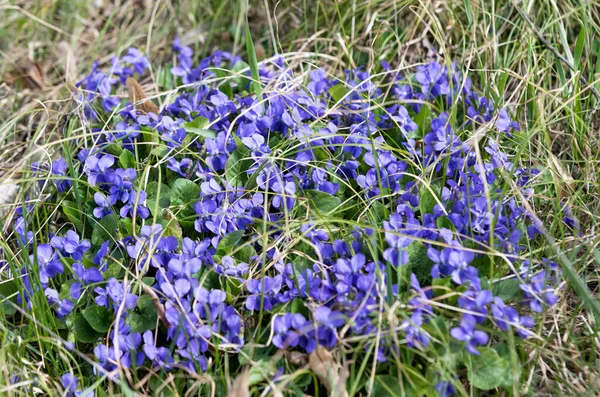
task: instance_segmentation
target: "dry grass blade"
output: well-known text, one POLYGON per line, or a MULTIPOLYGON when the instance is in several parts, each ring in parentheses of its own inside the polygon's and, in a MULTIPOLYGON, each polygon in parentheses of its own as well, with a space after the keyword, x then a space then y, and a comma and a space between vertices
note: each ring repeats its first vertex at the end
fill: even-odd
POLYGON ((150 296, 152 300, 153 305, 157 312, 157 315, 166 328, 170 328, 172 326, 166 318, 164 305, 160 302, 160 298, 158 296, 152 288, 146 285, 143 286, 145 293, 150 296))
POLYGON ((159 114, 159 108, 148 98, 140 84, 133 78, 129 77, 126 82, 130 102, 134 105, 135 109, 140 111, 144 113, 150 113, 159 114), (141 101, 141 103, 136 103, 141 101))
POLYGON ((345 387, 347 376, 347 370, 334 360, 333 355, 325 348, 319 345, 309 356, 309 367, 317 376, 326 389, 331 397, 349 397, 345 387))
POLYGON ((559 186, 559 193, 561 197, 564 197, 570 195, 574 192, 576 187, 575 182, 573 178, 570 174, 562 165, 560 160, 552 153, 548 153, 548 161, 551 168, 559 175, 561 184, 559 186), (566 185, 567 189, 562 188, 566 185))
POLYGON ((230 387, 227 394, 228 397, 250 397, 249 384, 249 372, 248 367, 239 373, 230 387))
POLYGON ((77 60, 71 47, 67 42, 63 40, 57 44, 55 52, 58 61, 62 64, 64 73, 64 77, 63 77, 65 81, 75 80, 77 75, 77 60))
POLYGON ((8 211, 10 207, 14 202, 15 198, 19 191, 19 184, 12 179, 8 179, 4 181, 0 181, 0 218, 4 217, 4 216, 8 211))

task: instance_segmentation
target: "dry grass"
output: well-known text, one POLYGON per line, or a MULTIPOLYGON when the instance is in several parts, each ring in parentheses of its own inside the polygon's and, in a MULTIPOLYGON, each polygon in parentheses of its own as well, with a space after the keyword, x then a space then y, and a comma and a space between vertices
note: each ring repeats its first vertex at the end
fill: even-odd
MULTIPOLYGON (((468 70, 485 95, 516 110, 523 128, 529 133, 527 141, 514 143, 513 151, 522 163, 546 166, 535 211, 556 241, 556 248, 567 256, 574 269, 587 283, 590 298, 597 299, 600 259, 598 226, 600 222, 599 173, 600 118, 592 88, 600 89, 600 3, 593 1, 519 1, 520 7, 530 16, 537 35, 511 1, 356 1, 310 0, 277 3, 263 0, 252 2, 248 15, 258 54, 286 53, 301 62, 327 63, 333 73, 359 64, 370 67, 384 59, 402 68, 432 59, 455 60, 468 70), (581 223, 581 236, 574 237, 562 226, 560 210, 567 203, 581 223), (573 67, 573 72, 554 52, 561 54, 573 67), (539 41, 539 35, 549 42, 551 47, 539 41)), ((145 51, 155 67, 170 59, 170 41, 177 35, 202 57, 218 48, 243 54, 244 0, 229 5, 220 1, 194 2, 123 0, 5 2, 0 5, 0 108, 0 189, 7 189, 7 180, 18 181, 21 167, 42 156, 50 157, 62 149, 59 142, 66 120, 77 115, 76 105, 69 99, 72 84, 87 72, 94 60, 104 63, 134 44, 145 51)), ((580 297, 567 286, 559 304, 545 315, 539 333, 543 340, 529 343, 519 394, 542 395, 600 395, 600 342, 595 318, 587 312, 580 297)), ((0 361, 22 369, 24 382, 29 382, 40 372, 36 363, 27 362, 26 348, 5 332, 0 351, 0 361)), ((143 84, 151 92, 158 93, 157 68, 143 84)), ((43 380, 47 392, 53 389, 52 379, 43 380)), ((0 386, 0 394, 15 389, 0 386)), ((24 188, 14 202, 22 200, 24 188)), ((554 255, 549 247, 545 255, 554 255)))

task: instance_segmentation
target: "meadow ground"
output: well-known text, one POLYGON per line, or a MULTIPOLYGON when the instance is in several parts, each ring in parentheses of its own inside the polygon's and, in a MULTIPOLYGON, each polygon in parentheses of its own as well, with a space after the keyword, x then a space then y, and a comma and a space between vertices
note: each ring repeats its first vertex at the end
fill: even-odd
MULTIPOLYGON (((347 0, 251 1, 232 1, 58 0, 20 1, 0 0, 0 177, 24 185, 35 182, 31 176, 18 179, 23 153, 38 152, 28 162, 52 152, 73 153, 75 138, 65 136, 65 123, 75 123, 78 115, 71 110, 71 85, 88 73, 95 59, 105 64, 113 55, 122 55, 131 45, 141 49, 154 66, 144 85, 159 90, 160 65, 172 61, 171 41, 177 36, 201 58, 221 49, 247 58, 247 22, 258 62, 276 53, 287 54, 287 60, 298 68, 311 64, 322 66, 332 75, 343 75, 343 71, 363 64, 366 70, 380 70, 382 60, 400 69, 436 60, 446 65, 456 61, 461 69, 468 72, 476 88, 499 107, 507 107, 521 125, 520 138, 508 143, 518 165, 540 167, 547 177, 537 183, 534 211, 547 231, 534 250, 522 253, 529 258, 548 256, 561 264, 566 287, 560 291, 558 303, 539 317, 534 331, 537 336, 515 346, 514 337, 500 340, 515 352, 521 365, 509 387, 482 392, 464 383, 458 394, 479 395, 600 395, 600 340, 594 310, 598 307, 600 178, 600 2, 592 0, 446 1, 347 0), (562 222, 566 204, 579 230, 576 234, 562 222)), ((55 322, 48 306, 34 307, 27 320, 17 324, 8 316, 0 318, 0 395, 19 395, 34 392, 58 396, 62 390, 59 375, 89 359, 51 347, 55 322)), ((96 396, 148 392, 146 381, 104 384, 91 378, 85 385, 95 389, 96 396)), ((214 384, 220 394, 235 375, 220 371, 195 379, 200 384, 214 384)), ((370 368, 352 371, 353 391, 367 395, 370 368)), ((7 227, 0 238, 2 248, 11 246, 7 227)), ((3 204, 8 214, 15 206, 3 204)), ((47 233, 43 225, 36 233, 47 233)))

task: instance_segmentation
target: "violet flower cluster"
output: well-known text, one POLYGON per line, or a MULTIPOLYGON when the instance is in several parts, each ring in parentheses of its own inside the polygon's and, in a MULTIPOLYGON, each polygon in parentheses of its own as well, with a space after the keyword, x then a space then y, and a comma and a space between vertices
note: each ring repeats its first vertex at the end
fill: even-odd
MULTIPOLYGON (((170 70, 174 80, 187 86, 157 114, 140 112, 116 94, 127 78, 144 74, 150 62, 134 47, 102 71, 97 63, 80 83, 79 101, 95 134, 73 161, 71 172, 65 159, 35 165, 35 174, 51 173, 56 197, 74 198, 76 179, 83 191, 87 211, 78 230, 65 224, 47 241, 35 241, 36 249, 21 274, 27 292, 18 298, 26 306, 39 287, 59 319, 70 321, 91 305, 101 307, 110 315, 109 327, 98 335, 92 349, 101 371, 117 378, 119 368, 153 367, 164 370, 207 371, 221 350, 236 354, 253 336, 257 321, 270 330, 261 342, 282 349, 294 349, 310 353, 319 345, 332 349, 344 339, 363 340, 369 352, 376 335, 388 335, 377 344, 375 358, 386 362, 401 349, 433 349, 431 321, 442 316, 450 326, 449 336, 474 355, 494 337, 484 330, 517 333, 522 339, 533 335, 534 318, 524 313, 538 313, 556 303, 561 274, 553 261, 527 262, 516 259, 541 231, 522 206, 503 190, 502 174, 514 178, 525 197, 531 197, 538 170, 519 168, 502 148, 503 138, 520 130, 505 108, 496 111, 492 101, 479 95, 457 65, 427 64, 402 77, 384 62, 384 78, 375 79, 366 69, 348 70, 342 82, 318 68, 309 73, 307 83, 301 86, 282 56, 260 64, 260 82, 268 87, 260 99, 247 94, 250 73, 240 57, 218 51, 195 66, 193 50, 174 40, 173 47, 177 61, 170 70), (505 275, 519 282, 517 305, 491 292, 505 275), (458 300, 443 302, 457 310, 438 310, 436 285, 459 292, 458 300), (403 312, 398 323, 378 320, 379 314, 392 301, 400 301, 403 312), (511 263, 490 265, 487 252, 502 251, 511 263), (483 140, 473 141, 468 138, 474 124, 490 131, 483 140), (199 121, 213 136, 199 139, 190 127, 199 121), (236 70, 235 78, 223 78, 222 70, 236 70), (139 321, 150 312, 150 322, 139 321), (323 202, 336 204, 323 209, 323 202)), ((32 247, 35 239, 26 212, 16 218, 17 245, 32 247)), ((77 380, 66 374, 62 381, 68 393, 75 393, 77 380)), ((443 395, 455 393, 447 378, 437 385, 443 395)))

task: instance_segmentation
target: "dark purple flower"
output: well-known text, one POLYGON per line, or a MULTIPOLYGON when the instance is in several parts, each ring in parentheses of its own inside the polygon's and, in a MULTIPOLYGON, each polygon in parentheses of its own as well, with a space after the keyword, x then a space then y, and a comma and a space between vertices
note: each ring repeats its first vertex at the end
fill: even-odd
POLYGON ((109 239, 103 243, 94 256, 93 263, 99 267, 100 272, 104 272, 106 271, 108 266, 108 262, 105 257, 107 256, 108 251, 108 247, 110 243, 109 239))
POLYGON ((224 256, 221 260, 221 266, 217 266, 216 270, 219 274, 223 274, 236 277, 241 278, 247 274, 249 270, 248 264, 241 262, 236 265, 234 259, 230 256, 224 256))
POLYGON ((139 193, 132 189, 129 195, 129 198, 126 204, 121 208, 120 212, 120 216, 123 218, 130 216, 133 218, 135 214, 142 219, 146 219, 150 214, 149 209, 144 205, 146 200, 146 192, 142 190, 139 191, 139 193))
POLYGON ((114 163, 114 156, 107 154, 100 158, 93 156, 88 156, 85 162, 85 168, 84 170, 88 176, 88 182, 91 186, 95 186, 104 184, 109 182, 109 177, 110 169, 114 163))
POLYGON ((187 174, 189 170, 193 165, 193 164, 192 160, 188 158, 183 158, 180 162, 173 158, 170 158, 168 161, 167 168, 175 172, 184 177, 186 177, 187 174))
POLYGON ((487 314, 487 306, 492 302, 493 296, 491 291, 487 290, 481 290, 470 289, 460 296, 458 300, 460 307, 471 312, 480 313, 477 315, 471 313, 478 323, 483 323, 487 314))
POLYGON ((70 294, 73 299, 79 299, 83 291, 83 286, 90 284, 103 282, 104 278, 102 274, 98 269, 94 267, 90 267, 86 269, 82 264, 76 262, 73 264, 72 268, 77 281, 72 284, 70 288, 70 294))
POLYGON ((503 301, 497 296, 491 306, 491 310, 494 318, 499 328, 505 331, 509 330, 511 326, 516 328, 518 334, 524 339, 532 335, 534 333, 526 328, 532 328, 535 324, 534 320, 528 316, 519 316, 518 312, 513 308, 505 305, 503 301))
POLYGON ((72 395, 75 391, 77 389, 78 383, 78 379, 73 374, 69 373, 65 373, 61 378, 61 382, 63 387, 67 393, 68 395, 72 395))
POLYGON ((50 288, 46 288, 44 292, 49 304, 51 305, 56 312, 59 318, 61 319, 68 315, 74 307, 74 303, 67 299, 59 299, 59 293, 54 289, 50 288))
POLYGON ((116 203, 115 196, 109 196, 108 200, 105 195, 97 191, 94 195, 94 200, 98 207, 94 208, 93 213, 94 217, 101 219, 108 215, 113 213, 111 206, 116 203))
POLYGON ((261 301, 263 306, 263 310, 271 310, 274 304, 279 302, 277 296, 282 286, 282 279, 281 275, 280 275, 273 277, 266 276, 261 279, 252 279, 247 281, 246 285, 247 289, 250 294, 246 300, 245 306, 248 310, 257 311, 261 309, 261 301))
POLYGON ((434 98, 441 95, 446 95, 450 93, 450 89, 447 78, 445 67, 435 62, 422 66, 418 66, 417 69, 416 79, 421 84, 421 88, 424 93, 434 98))
MULTIPOLYGON (((50 279, 59 274, 63 274, 64 268, 57 255, 50 244, 42 244, 37 247, 37 263, 41 282, 43 286, 47 285, 50 279)), ((29 260, 33 262, 35 256, 31 255, 29 260)))
POLYGON ((80 241, 80 236, 75 232, 69 229, 63 237, 55 236, 50 241, 52 246, 59 251, 61 255, 70 257, 76 260, 81 260, 85 252, 88 251, 91 246, 90 242, 88 240, 84 239, 80 241))
POLYGON ((422 327, 424 323, 423 314, 422 310, 415 310, 409 319, 403 321, 401 328, 406 334, 407 344, 410 347, 424 347, 428 346, 430 338, 428 334, 424 331, 422 327))
POLYGON ((510 133, 511 129, 515 130, 520 131, 520 127, 518 123, 511 120, 506 109, 502 108, 499 113, 498 117, 495 123, 496 128, 501 132, 510 133))
POLYGON ((476 321, 473 316, 466 314, 462 317, 459 327, 452 328, 450 332, 451 336, 459 341, 463 341, 466 343, 467 351, 473 354, 477 355, 481 354, 477 351, 476 347, 487 343, 489 338, 485 332, 476 329, 476 321))
POLYGON ((157 347, 155 343, 153 335, 151 331, 146 331, 143 335, 143 339, 144 343, 143 350, 147 358, 153 362, 153 366, 158 368, 162 368, 169 369, 169 365, 174 361, 172 357, 169 349, 165 347, 157 347))
POLYGON ((440 381, 442 382, 438 382, 435 386, 435 390, 439 393, 438 394, 439 397, 448 397, 452 396, 456 394, 456 392, 451 382, 447 381, 440 381))
POLYGON ((57 180, 53 182, 57 188, 58 192, 65 192, 71 187, 72 183, 70 179, 60 177, 66 176, 68 165, 66 160, 62 157, 52 162, 51 167, 51 174, 58 176, 57 180))
POLYGON ((26 223, 25 219, 21 216, 20 216, 15 219, 14 224, 14 228, 17 233, 19 237, 19 242, 24 245, 28 245, 32 243, 34 238, 33 232, 27 230, 26 223))
POLYGON ((143 74, 146 69, 150 67, 150 64, 148 60, 138 49, 132 47, 128 49, 127 54, 122 57, 122 61, 129 63, 138 74, 143 74))
POLYGON ((543 270, 530 278, 530 284, 521 284, 520 288, 524 291, 526 300, 528 301, 533 311, 538 312, 543 312, 542 304, 546 303, 547 305, 552 306, 557 303, 558 299, 554 289, 549 284, 551 281, 549 274, 543 270))
POLYGON ((106 288, 98 287, 94 289, 97 295, 95 301, 98 305, 108 307, 109 302, 108 297, 112 301, 115 311, 123 302, 126 309, 130 310, 136 307, 138 297, 128 292, 129 290, 129 285, 120 282, 115 278, 110 278, 107 283, 106 288))
POLYGON ((316 342, 313 336, 313 325, 300 314, 295 314, 287 313, 276 317, 273 321, 273 328, 274 336, 272 342, 276 347, 283 349, 299 346, 303 348, 308 352, 312 352, 316 346, 316 342))
POLYGON ((126 204, 129 200, 131 191, 133 188, 133 182, 136 178, 136 171, 132 168, 127 169, 117 168, 110 176, 110 182, 113 184, 110 186, 108 199, 112 206, 118 201, 126 204))

